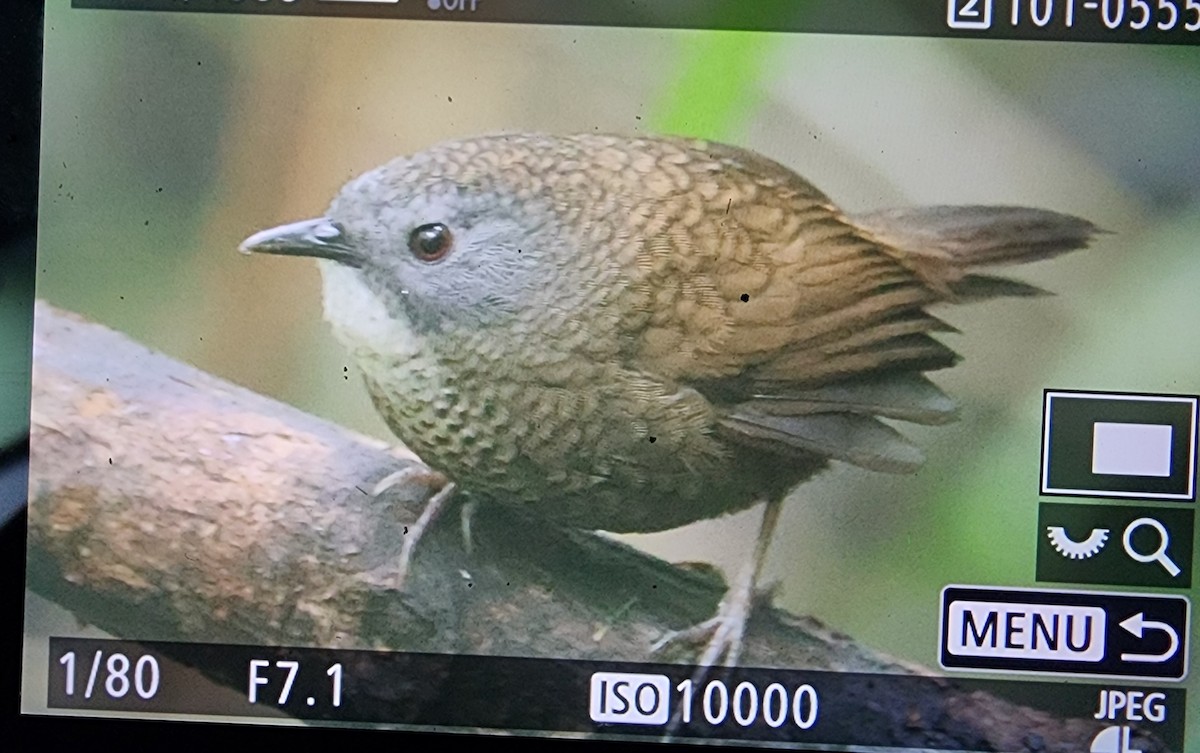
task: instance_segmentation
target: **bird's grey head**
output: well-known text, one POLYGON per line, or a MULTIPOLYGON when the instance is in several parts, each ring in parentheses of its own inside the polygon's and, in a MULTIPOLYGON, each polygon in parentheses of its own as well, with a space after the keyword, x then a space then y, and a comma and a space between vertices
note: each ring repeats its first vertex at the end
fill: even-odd
MULTIPOLYGON (((555 201, 493 168, 485 159, 461 160, 452 155, 424 153, 395 160, 353 180, 342 189, 323 217, 265 230, 244 240, 241 251, 316 257, 333 263, 323 263, 328 310, 331 280, 361 283, 393 316, 404 316, 417 331, 439 331, 451 326, 486 327, 530 316, 530 300, 545 300, 561 286, 562 267, 571 265, 573 241, 554 212, 555 201)), ((561 305, 572 305, 560 289, 554 299, 561 305)))

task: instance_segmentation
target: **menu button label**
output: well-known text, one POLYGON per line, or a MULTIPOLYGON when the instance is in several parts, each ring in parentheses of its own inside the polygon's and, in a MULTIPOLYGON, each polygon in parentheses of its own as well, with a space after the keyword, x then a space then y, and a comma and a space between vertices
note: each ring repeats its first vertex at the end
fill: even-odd
POLYGON ((1048 659, 1064 661, 1098 662, 1103 659, 1105 649, 1106 613, 1102 608, 1060 605, 970 601, 956 601, 949 606, 948 652, 957 656, 996 657, 1023 659, 1048 659))

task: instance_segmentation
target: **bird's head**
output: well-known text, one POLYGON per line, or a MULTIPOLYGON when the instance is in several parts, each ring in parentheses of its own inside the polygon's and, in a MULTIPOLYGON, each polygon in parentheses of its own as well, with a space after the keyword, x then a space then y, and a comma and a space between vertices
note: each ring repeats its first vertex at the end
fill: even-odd
POLYGON ((576 201, 539 173, 543 166, 531 159, 535 152, 494 138, 491 142, 458 142, 397 159, 354 179, 342 188, 324 216, 269 229, 252 235, 241 244, 241 251, 316 257, 323 260, 327 309, 354 303, 329 299, 331 280, 343 295, 373 295, 393 317, 404 316, 417 331, 433 332, 462 327, 477 329, 514 324, 533 325, 547 308, 575 317, 586 314, 587 295, 582 292, 604 274, 595 265, 605 255, 591 255, 579 246, 592 223, 564 208, 576 201))

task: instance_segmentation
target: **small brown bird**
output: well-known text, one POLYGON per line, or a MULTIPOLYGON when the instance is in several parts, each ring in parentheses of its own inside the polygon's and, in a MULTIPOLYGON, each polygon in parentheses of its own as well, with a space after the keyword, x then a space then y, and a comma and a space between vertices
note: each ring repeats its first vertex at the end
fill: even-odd
MULTIPOLYGON (((736 662, 753 592, 784 494, 835 460, 883 472, 910 473, 923 461, 920 452, 880 418, 936 425, 954 418, 956 405, 921 374, 956 363, 956 354, 930 334, 953 329, 926 311, 933 304, 1039 293, 1029 285, 977 272, 980 267, 1042 259, 1085 246, 1097 229, 1086 220, 1034 208, 973 206, 900 209, 850 217, 795 172, 751 151, 702 140, 602 135, 513 134, 454 141, 390 162, 346 184, 323 217, 256 233, 241 250, 318 257, 323 276, 325 316, 359 365, 374 404, 393 431, 429 463, 487 503, 521 505, 563 525, 619 532, 655 532, 767 503, 756 552, 713 620, 686 633, 711 639, 700 663, 736 662)), ((448 483, 423 515, 422 528, 455 488, 448 483)), ((416 535, 401 556, 403 574, 416 535)))

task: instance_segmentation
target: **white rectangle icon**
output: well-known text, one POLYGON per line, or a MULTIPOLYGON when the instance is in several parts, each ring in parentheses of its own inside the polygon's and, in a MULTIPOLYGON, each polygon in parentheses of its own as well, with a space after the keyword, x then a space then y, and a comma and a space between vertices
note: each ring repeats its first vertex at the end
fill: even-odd
POLYGON ((1016 659, 1042 659, 1079 662, 1101 662, 1105 657, 1106 614, 1103 608, 1049 604, 967 601, 958 601, 950 603, 946 639, 947 651, 956 656, 990 657, 1016 659))
POLYGON ((1096 422, 1093 427, 1092 473, 1099 474, 1157 477, 1171 477, 1173 426, 1157 424, 1096 422))
POLYGON ((669 719, 671 683, 668 676, 653 674, 598 672, 591 676, 589 710, 592 721, 600 723, 648 725, 665 725, 669 719))
POLYGON ((1197 425, 1200 414, 1200 398, 1195 396, 1046 390, 1044 394, 1040 491, 1044 494, 1135 499, 1194 500, 1196 492, 1196 463, 1197 425), (1075 400, 1093 402, 1091 406, 1071 408, 1058 406, 1075 400), (1056 472, 1052 460, 1055 445, 1064 452, 1053 457, 1060 467, 1056 472))
POLYGON ((992 22, 992 12, 993 0, 948 0, 947 21, 949 28, 956 29, 990 29, 992 22))

